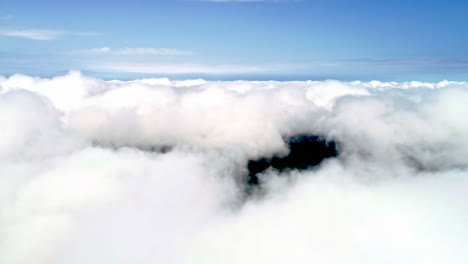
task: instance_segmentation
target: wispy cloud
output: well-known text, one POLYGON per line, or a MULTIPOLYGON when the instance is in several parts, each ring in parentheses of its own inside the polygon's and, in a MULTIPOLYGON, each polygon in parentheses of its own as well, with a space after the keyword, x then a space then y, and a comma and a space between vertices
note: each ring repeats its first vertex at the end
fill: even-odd
POLYGON ((322 76, 328 78, 355 78, 352 76, 363 76, 366 78, 376 78, 382 76, 401 74, 412 75, 429 73, 444 77, 446 73, 466 72, 468 68, 468 62, 461 60, 387 60, 358 59, 356 60, 322 60, 298 62, 286 62, 251 64, 217 64, 195 63, 162 63, 140 62, 115 62, 88 63, 86 70, 103 72, 124 73, 173 75, 184 74, 232 75, 271 74, 295 74, 311 76, 322 76))
POLYGON ((37 30, 31 29, 29 30, 0 30, 0 36, 9 37, 16 37, 29 39, 36 40, 49 40, 54 39, 58 37, 63 34, 63 33, 59 31, 49 30, 37 30))
POLYGON ((98 48, 86 49, 73 52, 71 54, 76 54, 99 55, 113 55, 117 56, 134 55, 192 55, 194 52, 183 50, 164 48, 125 48, 115 49, 108 47, 101 47, 103 48, 98 48))
POLYGON ((0 36, 7 37, 14 37, 35 40, 53 40, 65 35, 80 36, 95 36, 101 34, 97 32, 77 32, 65 31, 45 29, 0 29, 0 36))

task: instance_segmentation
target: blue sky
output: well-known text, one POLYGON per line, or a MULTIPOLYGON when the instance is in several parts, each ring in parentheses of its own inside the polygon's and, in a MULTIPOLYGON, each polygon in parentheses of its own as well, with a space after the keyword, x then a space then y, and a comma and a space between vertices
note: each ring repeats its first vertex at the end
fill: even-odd
POLYGON ((409 1, 385 0, 381 1, 355 0, 240 1, 152 0, 80 1, 0 0, 0 74, 9 75, 17 72, 42 76, 57 75, 72 69, 100 77, 122 79, 149 76, 179 78, 236 79, 316 79, 365 80, 414 80, 435 81, 444 79, 457 80, 468 80, 468 1, 445 0, 409 1))

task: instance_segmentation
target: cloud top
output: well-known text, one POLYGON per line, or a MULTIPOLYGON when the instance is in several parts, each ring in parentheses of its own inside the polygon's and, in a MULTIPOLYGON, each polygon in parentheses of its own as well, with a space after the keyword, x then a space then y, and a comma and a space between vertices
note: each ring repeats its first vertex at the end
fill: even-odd
POLYGON ((375 263, 384 260, 393 263, 464 263, 467 258, 468 183, 468 124, 464 121, 468 111, 468 83, 446 81, 435 83, 411 82, 269 81, 206 81, 201 79, 177 81, 164 78, 107 81, 71 72, 49 79, 18 74, 0 78, 0 168, 0 262, 5 264, 32 263, 45 264, 104 263, 285 263, 375 263), (339 155, 310 170, 281 172, 271 169, 259 174, 259 191, 252 196, 246 195, 242 186, 248 160, 289 152, 283 138, 300 134, 319 135, 339 143, 339 155))

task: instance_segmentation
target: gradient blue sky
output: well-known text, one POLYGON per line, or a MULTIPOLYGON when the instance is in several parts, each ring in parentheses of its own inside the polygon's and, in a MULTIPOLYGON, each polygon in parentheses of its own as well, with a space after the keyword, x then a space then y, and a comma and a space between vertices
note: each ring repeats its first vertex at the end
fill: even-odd
POLYGON ((18 72, 32 75, 47 76, 57 75, 72 69, 100 77, 121 79, 153 76, 158 77, 224 79, 292 79, 389 80, 412 80, 435 81, 444 79, 468 81, 468 1, 446 0, 407 1, 387 0, 380 1, 360 0, 245 1, 147 0, 84 0, 80 1, 56 0, 0 0, 0 75, 10 75, 18 72))

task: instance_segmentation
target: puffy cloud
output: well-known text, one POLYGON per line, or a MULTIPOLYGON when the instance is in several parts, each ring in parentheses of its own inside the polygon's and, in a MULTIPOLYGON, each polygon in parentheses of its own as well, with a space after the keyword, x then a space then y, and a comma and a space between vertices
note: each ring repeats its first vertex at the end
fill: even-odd
POLYGON ((464 120, 468 112, 468 84, 461 82, 426 83, 311 81, 298 82, 248 81, 223 82, 196 80, 143 79, 128 81, 112 80, 106 81, 71 72, 63 76, 46 79, 17 74, 0 78, 0 262, 8 264, 27 263, 242 263, 324 262, 329 263, 442 263, 464 263, 468 257, 467 199, 468 177, 468 123, 464 120), (313 170, 280 172, 270 169, 263 172, 260 195, 247 196, 242 186, 248 160, 288 152, 283 138, 304 133, 322 136, 339 144, 339 156, 327 160, 313 170))
POLYGON ((60 76, 50 79, 43 79, 20 74, 16 74, 2 81, 1 87, 6 91, 22 89, 40 94, 48 98, 58 109, 63 110, 79 106, 85 97, 98 93, 107 87, 104 81, 90 77, 83 77, 80 72, 73 71, 64 76, 60 76))
POLYGON ((59 114, 50 102, 46 99, 34 93, 22 90, 3 93, 0 97, 0 119, 2 130, 2 135, 0 141, 0 159, 20 159, 35 157, 42 157, 66 150, 77 144, 79 140, 70 136, 65 132, 62 124, 59 119, 59 114))

